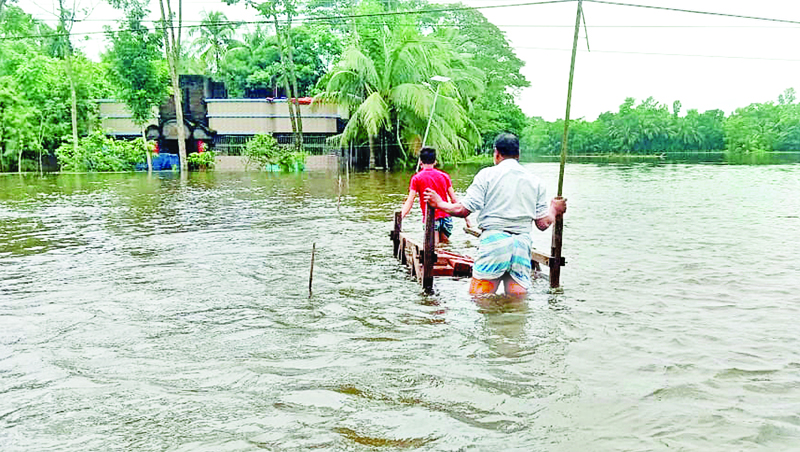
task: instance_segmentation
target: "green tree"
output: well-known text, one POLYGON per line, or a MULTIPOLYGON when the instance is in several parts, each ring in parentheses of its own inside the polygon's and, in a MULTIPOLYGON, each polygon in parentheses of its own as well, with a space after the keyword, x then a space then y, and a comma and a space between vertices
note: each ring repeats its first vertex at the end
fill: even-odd
MULTIPOLYGON (((263 89, 271 91, 283 83, 284 71, 280 60, 277 37, 269 34, 264 28, 258 27, 253 31, 244 35, 242 44, 228 51, 222 60, 219 78, 224 81, 230 96, 243 97, 248 91, 263 89)), ((341 55, 341 43, 326 25, 302 25, 291 30, 294 47, 294 59, 297 69, 298 94, 302 97, 312 95, 318 81, 328 70, 332 61, 341 55)))
POLYGON ((25 160, 35 158, 34 154, 38 154, 41 168, 42 151, 50 152, 60 145, 66 136, 72 135, 72 125, 76 123, 79 136, 87 132, 94 117, 95 104, 93 99, 107 97, 109 90, 102 65, 90 61, 76 51, 71 59, 73 78, 64 77, 64 61, 58 59, 63 50, 63 35, 54 36, 54 31, 14 5, 7 5, 3 12, 0 24, 0 78, 8 77, 4 86, 13 91, 23 104, 28 106, 32 112, 27 118, 24 130, 28 137, 16 141, 24 144, 22 167, 33 165, 25 160), (75 99, 75 109, 73 109, 73 94, 75 99), (74 110, 76 121, 72 120, 74 110))
POLYGON ((112 5, 125 8, 126 20, 122 21, 118 32, 108 31, 111 47, 105 57, 108 63, 109 78, 115 83, 117 90, 117 97, 125 103, 131 113, 133 122, 141 128, 143 151, 147 159, 148 171, 152 171, 152 164, 149 151, 147 147, 144 127, 154 116, 154 111, 168 96, 169 77, 164 63, 161 58, 161 40, 157 33, 152 33, 143 25, 142 21, 148 12, 144 1, 130 0, 123 6, 118 0, 112 0, 112 5))
POLYGON ((780 133, 780 110, 771 102, 757 104, 752 104, 746 107, 737 109, 726 121, 724 125, 726 149, 732 155, 740 156, 753 154, 760 155, 773 150, 780 133))
MULTIPOLYGON (((278 53, 281 63, 281 68, 283 72, 281 79, 284 83, 284 88, 287 95, 287 105, 294 138, 294 142, 298 152, 303 150, 303 136, 301 112, 298 103, 292 100, 298 98, 297 76, 293 58, 293 46, 291 32, 293 19, 298 15, 299 0, 267 0, 259 3, 253 0, 245 0, 247 5, 257 10, 263 16, 271 20, 275 29, 278 45, 278 53)), ((239 3, 239 0, 224 0, 229 4, 239 3)))
POLYGON ((182 0, 178 0, 177 28, 174 24, 171 0, 159 0, 164 51, 168 64, 172 87, 172 92, 176 115, 178 143, 181 173, 185 175, 188 171, 185 130, 181 94, 179 79, 180 69, 182 18, 182 0))
POLYGON ((236 32, 240 24, 228 20, 224 13, 216 11, 214 12, 204 12, 201 20, 200 27, 194 29, 190 31, 190 36, 197 36, 192 44, 195 52, 195 56, 199 58, 202 63, 206 73, 216 77, 220 70, 222 58, 229 49, 237 45, 235 38, 236 32))
POLYGON ((78 142, 79 127, 78 90, 77 86, 78 82, 78 75, 74 69, 75 50, 72 41, 71 33, 75 23, 84 20, 89 16, 91 9, 81 8, 80 4, 73 1, 71 7, 68 6, 66 0, 58 0, 57 7, 57 14, 58 24, 55 39, 53 43, 54 47, 55 55, 63 61, 67 78, 69 82, 70 93, 72 144, 77 147, 78 142))
MULTIPOLYGON (((470 64, 485 74, 485 82, 482 95, 476 99, 470 115, 482 136, 483 150, 491 150, 494 137, 501 132, 510 132, 520 136, 527 124, 527 118, 516 103, 515 98, 521 89, 531 85, 521 72, 525 62, 519 59, 503 33, 497 26, 488 21, 480 11, 475 9, 462 9, 451 11, 436 11, 422 16, 420 26, 422 31, 429 29, 440 35, 444 30, 455 29, 463 43, 460 47, 460 51, 471 55, 470 64)), ((431 4, 424 7, 430 9, 439 10, 454 6, 465 6, 461 4, 451 5, 431 4)))
POLYGON ((5 171, 9 170, 11 161, 16 160, 17 171, 21 173, 23 169, 23 153, 28 146, 35 141, 31 133, 30 125, 33 112, 28 103, 17 95, 13 80, 4 76, 0 81, 0 167, 5 171))
MULTIPOLYGON (((394 28, 365 26, 357 29, 359 40, 350 45, 344 52, 341 59, 324 81, 324 90, 320 98, 334 101, 348 109, 350 117, 341 138, 343 146, 366 137, 370 148, 370 168, 375 169, 375 141, 381 137, 386 137, 394 127, 398 146, 405 153, 403 144, 422 137, 429 119, 432 115, 428 144, 438 148, 442 161, 458 161, 469 155, 479 142, 480 136, 465 107, 472 102, 458 90, 458 85, 479 86, 484 80, 466 80, 476 75, 474 71, 453 70, 453 61, 460 59, 450 44, 434 37, 420 35, 410 18, 400 17, 394 28), (452 81, 440 84, 435 113, 432 106, 436 90, 424 85, 435 75, 449 77, 452 81)), ((380 5, 368 2, 361 5, 361 12, 381 11, 380 5)))

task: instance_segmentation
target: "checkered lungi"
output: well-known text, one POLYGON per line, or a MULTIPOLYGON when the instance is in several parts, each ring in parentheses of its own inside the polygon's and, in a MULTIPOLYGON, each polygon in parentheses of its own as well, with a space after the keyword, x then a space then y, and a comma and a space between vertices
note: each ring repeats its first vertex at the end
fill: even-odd
POLYGON ((514 234, 502 231, 484 231, 480 238, 480 244, 473 268, 473 277, 482 280, 491 280, 501 278, 506 272, 519 284, 528 291, 532 287, 531 276, 531 240, 529 234, 514 234))

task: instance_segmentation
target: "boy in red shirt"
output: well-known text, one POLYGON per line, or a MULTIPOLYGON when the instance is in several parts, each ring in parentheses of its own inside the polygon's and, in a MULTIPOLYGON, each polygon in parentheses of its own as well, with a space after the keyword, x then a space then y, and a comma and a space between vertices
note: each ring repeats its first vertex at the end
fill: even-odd
MULTIPOLYGON (((436 150, 430 147, 423 147, 420 151, 419 157, 422 169, 413 176, 410 183, 409 194, 402 208, 401 219, 405 217, 410 211, 418 193, 420 197, 420 205, 423 215, 423 223, 427 207, 422 195, 426 188, 431 188, 444 199, 450 198, 452 203, 458 202, 448 174, 435 168, 436 160, 436 150)), ((453 225, 451 215, 437 209, 435 213, 434 230, 439 232, 434 235, 437 244, 441 242, 445 243, 452 233, 453 225)), ((466 225, 470 225, 468 219, 466 225)))

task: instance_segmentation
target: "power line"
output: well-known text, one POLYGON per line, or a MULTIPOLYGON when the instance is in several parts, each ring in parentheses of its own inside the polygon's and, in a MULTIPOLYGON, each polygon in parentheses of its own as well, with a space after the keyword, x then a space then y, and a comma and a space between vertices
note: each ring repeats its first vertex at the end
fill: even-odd
POLYGON ((682 9, 676 8, 656 6, 625 3, 602 0, 584 0, 587 2, 602 4, 650 9, 686 13, 724 17, 774 22, 787 23, 798 25, 800 25, 800 21, 784 19, 767 18, 763 17, 742 15, 695 10, 682 9))
MULTIPOLYGON (((629 55, 662 56, 687 57, 707 58, 726 59, 754 60, 792 62, 800 62, 800 59, 777 58, 757 57, 742 56, 722 55, 709 55, 687 54, 666 53, 646 52, 625 51, 605 50, 598 50, 594 49, 589 53, 631 54, 629 55)), ((526 46, 518 46, 514 49, 531 50, 560 51, 571 52, 572 49, 558 48, 528 47, 526 46)), ((579 50, 582 52, 587 52, 584 50, 579 50)))
MULTIPOLYGON (((674 28, 723 29, 760 29, 785 30, 800 29, 800 22, 798 25, 786 26, 752 25, 679 25, 645 24, 638 25, 622 24, 592 25, 587 24, 587 28, 632 29, 655 29, 662 28, 669 29, 674 28)), ((562 25, 552 24, 491 24, 499 28, 574 28, 574 24, 566 24, 562 25)), ((269 22, 270 25, 275 21, 247 21, 225 20, 203 25, 216 26, 261 23, 269 22)), ((120 19, 85 19, 74 21, 77 23, 94 22, 103 23, 117 23, 121 21, 120 19)), ((203 20, 183 20, 183 24, 202 24, 203 20)), ((40 22, 53 22, 58 23, 59 19, 36 19, 40 22)), ((158 24, 161 20, 143 20, 142 22, 153 24, 158 24)), ((457 25, 449 25, 437 24, 436 27, 457 27, 457 25)), ((404 26, 415 27, 418 25, 407 25, 395 24, 395 26, 404 26)), ((323 16, 318 19, 327 19, 327 17, 323 16)), ((383 27, 383 24, 375 24, 377 26, 383 27)), ((374 24, 363 24, 369 26, 374 24)), ((305 19, 298 19, 301 22, 305 19)))
MULTIPOLYGON (((352 14, 314 17, 296 18, 293 23, 317 22, 332 21, 337 20, 393 16, 404 15, 418 15, 442 12, 450 12, 474 10, 504 8, 566 3, 570 3, 577 0, 543 0, 541 1, 472 7, 434 8, 410 11, 394 11, 377 13, 361 14, 352 14)), ((214 24, 196 25, 190 25, 182 28, 198 28, 202 26, 222 26, 230 24, 247 24, 251 25, 260 24, 272 25, 275 21, 265 19, 254 21, 228 21, 214 24)), ((61 37, 67 35, 63 33, 46 34, 6 37, 0 37, 0 40, 13 40, 37 38, 61 37)), ((86 36, 91 35, 106 34, 106 31, 96 31, 94 32, 72 33, 71 36, 86 36)), ((152 21, 152 23, 160 23, 160 21, 152 21)), ((286 21, 280 21, 285 24, 286 21)))
MULTIPOLYGON (((351 14, 327 16, 296 18, 293 23, 320 23, 331 22, 339 20, 404 15, 417 15, 446 12, 518 7, 552 4, 570 3, 576 0, 547 0, 543 1, 469 7, 434 8, 410 11, 397 11, 363 14, 351 14)), ((624 3, 601 0, 585 0, 593 3, 642 8, 734 18, 775 22, 800 25, 800 21, 769 18, 703 11, 624 3)), ((725 27, 738 28, 738 26, 716 26, 698 25, 694 26, 644 25, 596 25, 588 28, 721 28, 725 27)), ((265 19, 253 21, 222 21, 211 24, 185 25, 184 28, 189 29, 212 26, 220 27, 231 25, 272 25, 274 21, 265 19)), ((62 33, 52 33, 48 34, 37 34, 18 36, 0 37, 0 40, 14 40, 36 38, 46 38, 67 36, 62 33)), ((506 25, 502 28, 533 28, 537 27, 546 28, 564 28, 572 26, 560 25, 506 25)), ((107 34, 106 30, 93 32, 73 33, 70 36, 82 36, 107 34)), ((156 24, 161 22, 157 20, 147 21, 156 24)), ((381 24, 365 24, 379 26, 381 24)), ((189 23, 197 23, 196 20, 189 23)))

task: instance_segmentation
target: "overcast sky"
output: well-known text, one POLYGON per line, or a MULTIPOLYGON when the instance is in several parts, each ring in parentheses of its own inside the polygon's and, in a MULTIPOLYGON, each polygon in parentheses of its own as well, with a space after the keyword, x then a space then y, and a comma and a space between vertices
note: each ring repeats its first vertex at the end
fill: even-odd
MULTIPOLYGON (((675 12, 584 2, 584 8, 591 52, 587 52, 586 38, 582 27, 576 66, 571 117, 593 120, 602 112, 616 110, 627 96, 642 100, 650 96, 671 107, 674 100, 681 100, 684 112, 691 107, 702 111, 718 108, 728 113, 751 103, 773 100, 786 88, 793 87, 800 90, 800 25, 675 12)), ((563 4, 518 6, 482 10, 486 17, 504 31, 521 59, 526 62, 523 72, 532 85, 520 93, 518 103, 526 114, 552 120, 564 117, 571 47, 577 2, 563 4)), ((800 2, 792 0, 630 0, 630 3, 731 14, 800 21, 800 2)), ((196 25, 202 11, 223 11, 231 20, 255 20, 254 12, 240 5, 229 6, 220 1, 184 1, 184 22, 196 25)), ((91 10, 87 21, 75 25, 75 33, 102 31, 103 25, 111 25, 119 15, 105 0, 76 0, 80 6, 91 10)), ((54 0, 22 0, 17 3, 37 17, 53 23, 54 0)), ((97 59, 105 44, 101 35, 89 35, 78 43, 91 58, 97 59)), ((465 0, 466 5, 477 7, 513 4, 523 0, 465 0)), ((151 11, 158 12, 158 1, 152 0, 151 11)))

